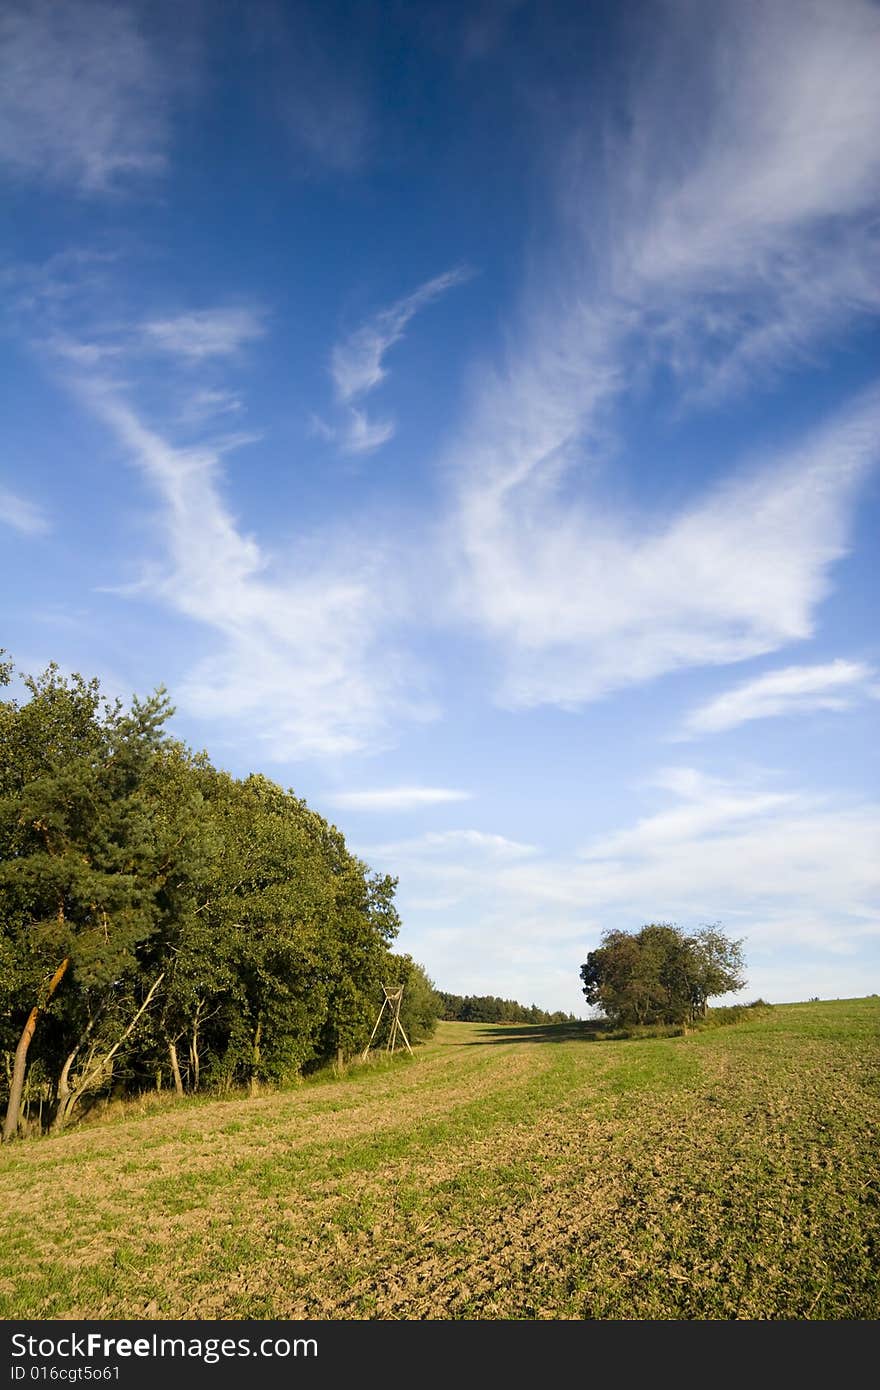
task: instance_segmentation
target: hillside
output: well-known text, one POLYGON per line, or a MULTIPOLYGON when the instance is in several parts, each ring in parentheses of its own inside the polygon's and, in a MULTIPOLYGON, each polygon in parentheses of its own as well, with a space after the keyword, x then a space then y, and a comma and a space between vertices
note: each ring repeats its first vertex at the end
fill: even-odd
POLYGON ((346 1077, 251 1099, 186 1099, 166 1108, 11 1147, 0 1154, 0 1206, 6 1214, 0 1266, 0 1313, 5 1318, 382 1318, 874 1319, 880 1315, 880 1190, 878 1168, 880 998, 788 1005, 732 1026, 675 1038, 588 1042, 577 1025, 542 1027, 444 1023, 413 1059, 382 1060, 346 1077))

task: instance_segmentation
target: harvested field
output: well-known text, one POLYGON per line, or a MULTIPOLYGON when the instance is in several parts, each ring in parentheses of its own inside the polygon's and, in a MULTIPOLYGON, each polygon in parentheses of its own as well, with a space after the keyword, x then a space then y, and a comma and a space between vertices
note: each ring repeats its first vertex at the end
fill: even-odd
POLYGON ((169 1108, 16 1145, 0 1154, 0 1194, 4 1231, 0 1264, 0 1313, 4 1318, 559 1319, 876 1319, 880 1313, 880 998, 781 1006, 737 1024, 676 1038, 589 1042, 576 1028, 445 1024, 417 1056, 355 1070, 347 1077, 248 1100, 186 1100, 169 1108))

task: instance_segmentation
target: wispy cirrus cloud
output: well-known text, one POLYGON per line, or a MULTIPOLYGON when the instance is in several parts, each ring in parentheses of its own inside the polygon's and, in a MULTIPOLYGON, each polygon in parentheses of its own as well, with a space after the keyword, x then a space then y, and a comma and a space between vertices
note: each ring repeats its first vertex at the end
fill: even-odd
POLYGON ((94 368, 122 355, 124 350, 119 343, 86 342, 76 339, 65 333, 57 333, 46 340, 45 345, 51 353, 79 368, 86 369, 94 368))
POLYGON ((37 536, 45 534, 51 530, 51 525, 47 514, 41 506, 0 484, 0 522, 26 536, 37 536))
POLYGON ((676 373, 686 404, 707 403, 746 387, 764 387, 793 363, 800 363, 859 315, 880 310, 880 246, 876 233, 880 99, 874 74, 880 51, 880 16, 869 0, 816 0, 806 8, 786 0, 766 4, 750 1, 698 10, 684 5, 677 12, 690 23, 670 26, 659 40, 660 64, 640 69, 628 140, 612 145, 627 171, 615 184, 615 241, 608 272, 621 296, 652 321, 648 337, 658 360, 676 373), (683 86, 685 70, 696 80, 683 86))
POLYGON ((441 899, 448 905, 459 908, 465 903, 476 911, 476 919, 496 893, 499 906, 506 897, 505 881, 511 867, 526 859, 541 867, 544 857, 537 846, 497 833, 468 828, 454 828, 441 831, 427 831, 413 837, 360 846, 359 850, 372 864, 398 864, 402 870, 402 890, 406 899, 412 892, 422 901, 441 899))
POLYGON ((520 459, 520 477, 471 474, 463 486, 460 536, 470 569, 461 594, 470 617, 499 641, 507 662, 499 699, 513 708, 549 703, 573 707, 619 688, 688 666, 726 664, 766 653, 812 634, 814 608, 828 591, 830 566, 845 553, 853 495, 880 452, 880 393, 870 393, 805 442, 712 489, 673 516, 636 519, 574 497, 564 505, 547 485, 541 458, 532 477, 528 458, 520 459))
POLYGON ((195 391, 188 396, 179 413, 179 418, 186 424, 196 425, 218 417, 241 414, 246 408, 240 395, 233 391, 206 387, 195 391))
POLYGON ((509 989, 519 998, 525 972, 538 999, 574 998, 577 967, 609 926, 632 931, 648 921, 675 921, 688 928, 719 921, 730 936, 745 937, 751 992, 796 1000, 813 991, 824 960, 854 958, 880 937, 880 805, 778 785, 778 780, 725 780, 692 768, 663 769, 640 791, 648 813, 617 830, 594 838, 578 852, 556 853, 479 832, 441 832, 369 848, 370 863, 394 865, 411 942, 443 987, 469 992, 509 989), (439 909, 455 912, 452 925, 437 919, 439 909))
POLYGON ((207 309, 180 314, 169 318, 147 321, 142 326, 142 334, 147 343, 157 349, 190 363, 199 363, 209 358, 230 357, 237 353, 244 344, 258 339, 265 334, 265 317, 262 311, 253 307, 207 309))
POLYGON ((870 0, 815 0, 806 9, 794 0, 747 0, 700 12, 691 4, 677 6, 679 23, 667 28, 662 47, 663 66, 641 73, 633 110, 635 126, 629 141, 627 178, 618 183, 631 212, 650 205, 656 217, 642 229, 629 222, 626 243, 618 243, 617 274, 690 289, 698 279, 706 289, 715 286, 718 271, 739 276, 741 285, 764 278, 768 250, 797 243, 807 250, 818 222, 861 214, 875 203, 880 157, 875 139, 880 107, 874 68, 880 39, 880 16, 870 0), (664 119, 657 120, 697 50, 702 60, 693 85, 694 100, 674 100, 664 119), (669 137, 682 137, 698 111, 704 124, 676 149, 669 149, 669 137))
POLYGON ((395 811, 416 809, 420 807, 470 800, 471 793, 465 790, 415 785, 405 785, 394 787, 330 793, 325 799, 331 804, 348 809, 375 811, 395 811))
POLYGON ((390 419, 370 419, 365 411, 351 406, 346 412, 342 422, 337 426, 332 426, 317 416, 313 417, 312 430, 321 437, 336 444, 342 454, 355 455, 372 452, 393 437, 396 429, 394 421, 390 419))
POLYGON ((365 413, 355 408, 350 409, 346 426, 341 435, 340 444, 343 453, 358 454, 371 452, 390 440, 395 432, 394 422, 389 419, 369 419, 365 413))
POLYGON ((161 61, 142 32, 136 6, 104 0, 70 0, 60 5, 48 0, 9 0, 0 13, 0 48, 3 54, 3 80, 0 84, 0 161, 15 172, 30 178, 68 184, 87 194, 106 193, 128 178, 155 174, 164 168, 172 77, 168 61, 161 61))
MULTIPOLYGON (((869 391, 800 441, 748 462, 726 483, 705 484, 673 507, 614 501, 618 434, 629 391, 645 391, 656 367, 672 382, 673 410, 693 409, 700 401, 801 361, 806 346, 880 304, 876 228, 880 150, 880 89, 872 76, 880 57, 880 14, 867 3, 792 5, 672 6, 641 56, 630 95, 618 94, 627 117, 607 139, 607 166, 594 156, 584 171, 585 132, 571 142, 559 184, 568 245, 534 277, 507 358, 475 391, 476 403, 450 454, 459 478, 458 509, 447 539, 459 614, 495 642, 503 667, 498 699, 511 708, 550 703, 573 708, 613 690, 689 666, 727 663, 766 653, 812 633, 816 604, 829 590, 832 563, 846 553, 855 490, 879 454, 880 394, 869 391), (831 122, 814 92, 833 90, 831 122), (595 179, 606 180, 601 199, 590 195, 595 179), (597 203, 607 210, 605 220, 590 220, 597 203)), ((703 474, 719 472, 709 445, 703 474)))
POLYGON ((431 717, 427 706, 407 692, 403 663, 389 636, 396 598, 386 582, 378 542, 365 559, 342 539, 335 546, 332 535, 317 537, 308 551, 283 565, 255 539, 242 531, 222 498, 221 446, 180 447, 148 425, 115 385, 93 380, 74 383, 79 396, 121 442, 158 496, 162 562, 148 571, 136 591, 161 602, 214 637, 217 651, 197 663, 174 688, 179 705, 240 733, 241 721, 247 719, 248 741, 259 742, 270 758, 333 757, 382 744, 392 719, 431 717))
POLYGON ((388 375, 382 361, 392 346, 401 340, 407 326, 416 313, 448 290, 470 278, 471 271, 459 266, 426 282, 415 291, 379 313, 334 347, 331 358, 331 372, 338 401, 346 403, 374 389, 388 375))
POLYGON ((820 711, 844 711, 873 693, 876 674, 867 664, 840 659, 826 664, 790 666, 739 684, 692 711, 684 722, 682 737, 725 731, 754 720, 820 711))
POLYGON ((679 843, 694 843, 706 837, 726 832, 737 826, 748 826, 798 805, 798 797, 790 792, 779 792, 751 785, 739 785, 712 778, 692 768, 671 768, 659 770, 648 785, 657 792, 664 803, 663 809, 644 818, 633 827, 607 835, 591 844, 579 857, 594 862, 618 861, 644 854, 662 854, 664 846, 679 843))
POLYGON ((317 430, 326 438, 335 440, 343 454, 361 454, 371 452, 393 437, 396 427, 393 419, 371 419, 364 408, 351 404, 376 388, 388 376, 383 360, 389 350, 403 338, 407 326, 416 313, 451 288, 470 278, 471 272, 463 267, 458 267, 425 283, 411 294, 399 300, 354 331, 332 349, 330 369, 337 401, 345 408, 341 425, 332 426, 319 419, 314 422, 317 430))
MULTIPOLYGON (((399 849, 408 856, 424 856, 429 859, 437 859, 450 852, 465 855, 470 850, 482 858, 497 859, 520 859, 538 852, 534 845, 528 845, 519 840, 512 840, 506 835, 498 835, 486 830, 428 830, 414 840, 401 840, 392 849, 399 849)), ((389 847, 382 847, 386 853, 389 847)))
POLYGON ((880 935, 880 874, 875 857, 880 843, 880 807, 870 803, 845 803, 838 797, 712 777, 693 769, 671 769, 655 778, 659 808, 627 828, 598 838, 582 850, 583 875, 576 876, 581 890, 610 909, 615 904, 639 919, 721 919, 756 942, 802 943, 842 951, 860 937, 880 935))
POLYGON ((199 647, 210 651, 175 680, 174 698, 182 709, 214 721, 218 736, 239 744, 245 726, 247 741, 273 760, 333 759, 351 752, 385 747, 401 721, 434 719, 437 709, 424 694, 425 674, 404 653, 396 631, 409 606, 407 546, 390 540, 374 527, 368 550, 362 544, 363 513, 352 524, 332 515, 321 529, 298 528, 290 515, 283 550, 275 550, 241 528, 224 496, 225 456, 260 439, 259 433, 218 429, 245 410, 237 391, 216 385, 216 361, 223 365, 264 329, 264 315, 257 309, 216 310, 106 327, 99 343, 77 338, 66 327, 71 314, 53 315, 54 333, 39 340, 62 370, 61 377, 78 401, 109 428, 159 500, 151 529, 159 555, 142 558, 141 579, 116 589, 132 600, 156 600, 197 627, 199 647), (159 394, 161 422, 138 402, 156 398, 156 365, 143 350, 151 344, 188 367, 182 389, 173 378, 159 394), (100 372, 117 358, 126 372, 100 372))
POLYGON ((24 340, 56 357, 89 369, 104 357, 118 355, 121 346, 115 339, 104 341, 96 326, 96 307, 112 297, 113 273, 117 268, 118 254, 74 245, 43 260, 7 262, 0 270, 0 288, 3 294, 7 324, 24 340))

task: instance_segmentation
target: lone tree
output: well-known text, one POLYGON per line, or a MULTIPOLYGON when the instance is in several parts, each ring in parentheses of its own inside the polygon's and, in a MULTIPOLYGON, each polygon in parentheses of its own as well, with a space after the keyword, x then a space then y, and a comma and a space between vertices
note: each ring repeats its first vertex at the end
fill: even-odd
POLYGON ((586 1002, 597 1007, 614 1023, 624 1025, 658 1023, 686 1023, 705 1015, 709 998, 744 988, 742 942, 730 940, 715 926, 705 927, 690 936, 668 923, 644 925, 636 934, 613 929, 603 934, 601 947, 590 953, 580 972, 586 1002))

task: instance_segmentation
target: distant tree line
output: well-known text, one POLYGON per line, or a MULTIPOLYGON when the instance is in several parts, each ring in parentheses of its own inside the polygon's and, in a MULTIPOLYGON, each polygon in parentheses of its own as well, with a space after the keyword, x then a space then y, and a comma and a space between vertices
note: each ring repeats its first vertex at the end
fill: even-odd
POLYGON ((683 1024, 705 1017, 709 998, 739 990, 744 986, 742 942, 731 940, 716 926, 708 926, 688 935, 670 923, 646 924, 636 934, 614 929, 603 934, 601 946, 589 955, 580 972, 586 1002, 599 1008, 611 1022, 622 1025, 683 1024))
MULTIPOLYGON (((40 678, 24 677, 28 699, 0 699, 0 1094, 5 1110, 4 1139, 17 1133, 24 1098, 39 1096, 43 1119, 60 1129, 88 1098, 166 1086, 180 1092, 282 1081, 333 1059, 349 1057, 365 1045, 381 1004, 383 983, 404 983, 404 1025, 413 1042, 430 1035, 439 1008, 431 982, 419 965, 389 949, 401 925, 394 902, 396 878, 372 871, 347 849, 342 833, 297 797, 259 774, 236 779, 165 732, 171 709, 163 691, 125 707, 102 697, 97 680, 63 677, 53 664, 40 678)), ((0 659, 0 686, 11 682, 12 665, 0 659)))
POLYGON ((547 1012, 534 1005, 526 1006, 516 1001, 493 996, 457 995, 442 991, 437 991, 440 1003, 440 1018, 447 1021, 482 1022, 496 1023, 501 1022, 545 1024, 576 1022, 576 1016, 561 1011, 547 1012))

